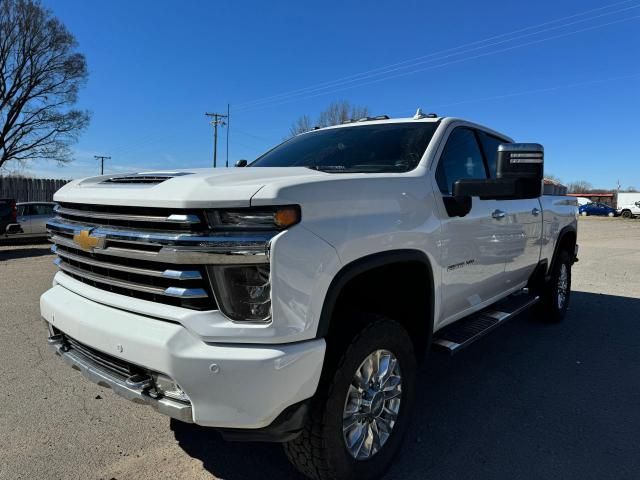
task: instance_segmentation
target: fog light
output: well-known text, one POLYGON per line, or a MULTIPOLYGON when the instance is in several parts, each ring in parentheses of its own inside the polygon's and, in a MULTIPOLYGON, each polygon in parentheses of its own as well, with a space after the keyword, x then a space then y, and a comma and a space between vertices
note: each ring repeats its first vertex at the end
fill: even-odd
POLYGON ((180 386, 170 378, 164 375, 160 374, 154 374, 153 377, 155 387, 158 393, 163 396, 174 399, 184 402, 190 402, 188 395, 184 392, 180 386))
POLYGON ((242 321, 268 321, 271 317, 271 307, 270 270, 268 265, 248 265, 244 266, 219 266, 209 267, 213 273, 214 285, 217 300, 222 311, 233 320, 242 321))

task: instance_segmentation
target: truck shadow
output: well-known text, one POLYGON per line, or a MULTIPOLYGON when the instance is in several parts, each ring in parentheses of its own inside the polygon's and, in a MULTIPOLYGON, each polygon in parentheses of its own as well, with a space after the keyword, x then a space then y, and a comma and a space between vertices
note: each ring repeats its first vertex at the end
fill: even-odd
MULTIPOLYGON (((400 456, 386 478, 418 479, 429 478, 445 479, 464 478, 484 479, 519 478, 635 478, 640 466, 640 458, 637 454, 637 433, 640 427, 640 299, 573 291, 570 313, 562 324, 549 324, 529 313, 525 313, 454 357, 433 352, 418 374, 418 397, 412 425, 400 456)), ((216 433, 206 428, 172 422, 175 438, 187 454, 201 460, 204 468, 216 476, 228 479, 278 478, 283 479, 301 478, 288 463, 279 444, 227 443, 216 433)))

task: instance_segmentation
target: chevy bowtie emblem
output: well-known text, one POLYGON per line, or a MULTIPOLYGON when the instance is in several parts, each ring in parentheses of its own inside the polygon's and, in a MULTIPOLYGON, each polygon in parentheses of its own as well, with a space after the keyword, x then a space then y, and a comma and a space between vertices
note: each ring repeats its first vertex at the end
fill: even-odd
POLYGON ((90 230, 81 230, 80 233, 74 235, 73 238, 74 242, 84 251, 90 251, 96 248, 104 248, 105 240, 105 236, 93 236, 90 234, 90 230))

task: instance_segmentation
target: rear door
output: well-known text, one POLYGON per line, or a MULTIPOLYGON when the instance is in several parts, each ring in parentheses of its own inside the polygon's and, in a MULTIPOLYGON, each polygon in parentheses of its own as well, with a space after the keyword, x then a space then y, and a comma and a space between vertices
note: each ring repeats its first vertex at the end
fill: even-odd
MULTIPOLYGON (((433 192, 442 201, 438 202, 442 219, 439 243, 442 278, 441 298, 442 304, 441 325, 451 322, 480 308, 504 291, 504 272, 507 253, 518 246, 509 245, 513 236, 509 234, 510 227, 501 216, 502 205, 497 200, 482 200, 477 197, 472 198, 472 209, 465 217, 449 217, 444 206, 443 198, 452 195, 455 181, 465 178, 487 178, 488 170, 474 129, 463 126, 459 126, 450 131, 438 160, 435 175, 436 185, 433 192)), ((522 241, 519 248, 524 249, 522 241)))
MULTIPOLYGON (((540 258, 542 243, 542 231, 543 221, 540 200, 536 199, 503 200, 498 202, 501 210, 506 213, 503 219, 505 226, 505 234, 509 236, 501 241, 505 249, 505 276, 506 288, 510 288, 526 282, 538 263, 540 258)), ((487 162, 491 178, 496 178, 497 151, 499 144, 510 142, 478 129, 478 137, 487 162)))
POLYGON ((46 235, 46 224, 49 219, 53 216, 53 204, 47 203, 32 204, 33 210, 33 214, 31 218, 30 224, 31 232, 29 233, 35 234, 39 234, 46 235))
POLYGON ((21 227, 24 234, 30 234, 31 232, 32 210, 33 204, 23 204, 17 206, 18 213, 17 220, 21 227))

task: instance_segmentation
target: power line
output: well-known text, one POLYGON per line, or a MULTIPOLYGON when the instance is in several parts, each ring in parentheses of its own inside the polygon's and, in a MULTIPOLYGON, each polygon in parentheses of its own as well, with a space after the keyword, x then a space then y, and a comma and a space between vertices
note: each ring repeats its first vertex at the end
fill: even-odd
MULTIPOLYGON (((555 91, 568 88, 573 88, 593 85, 628 79, 640 77, 640 72, 633 74, 601 79, 557 85, 535 89, 491 96, 477 97, 459 101, 432 105, 431 107, 435 109, 445 107, 455 106, 470 103, 503 99, 539 93, 543 93, 555 91)), ((388 115, 406 115, 407 111, 400 111, 392 112, 388 115)))
MULTIPOLYGON (((371 73, 365 72, 347 77, 342 81, 337 80, 320 84, 316 87, 308 87, 242 104, 240 111, 250 111, 269 104, 276 106, 293 101, 293 97, 299 97, 294 100, 302 100, 382 81, 422 71, 423 69, 400 73, 364 83, 361 82, 370 78, 384 76, 399 70, 405 70, 419 65, 462 55, 528 37, 582 23, 640 7, 640 5, 634 5, 556 26, 495 42, 444 55, 443 53, 463 49, 461 48, 484 43, 490 40, 507 36, 576 17, 586 15, 595 11, 630 2, 626 0, 608 6, 590 10, 522 29, 444 50, 369 71, 379 73, 371 73), (342 88, 334 88, 347 84, 352 84, 342 88), (314 96, 309 94, 323 90, 314 96), (434 57, 429 60, 422 60, 429 57, 434 57)), ((456 63, 520 47, 600 27, 620 22, 614 21, 542 39, 468 58, 455 60, 450 63, 456 63)), ((620 21, 630 20, 628 17, 620 21)), ((434 67, 444 66, 440 64, 434 67)))
MULTIPOLYGON (((458 59, 443 63, 428 66, 404 72, 400 72, 386 77, 372 80, 362 83, 354 84, 343 87, 298 98, 283 99, 282 101, 267 106, 278 106, 287 103, 308 99, 327 94, 345 90, 352 88, 364 86, 392 79, 417 73, 463 62, 512 50, 539 43, 591 30, 640 18, 640 16, 636 15, 583 28, 524 43, 474 55, 469 57, 458 59)), ((266 104, 253 107, 248 107, 242 111, 244 112, 266 107, 266 104)), ((639 5, 629 8, 639 8, 639 5)))
MULTIPOLYGON (((462 49, 471 46, 483 43, 496 39, 510 36, 519 33, 573 18, 587 15, 591 13, 630 2, 632 0, 624 0, 608 5, 588 10, 575 14, 523 28, 510 32, 490 37, 417 57, 352 75, 343 78, 314 85, 238 104, 237 107, 243 109, 261 104, 268 103, 293 96, 298 96, 320 90, 324 90, 347 83, 352 83, 376 76, 384 75, 400 69, 409 68, 426 62, 421 60, 431 57, 436 57, 444 53, 462 49)), ((622 12, 631 8, 637 8, 638 5, 633 6, 570 23, 512 38, 503 41, 448 55, 443 58, 459 55, 472 51, 534 35, 548 31, 595 19, 604 16, 622 12)), ((437 60, 437 58, 429 61, 437 60)))
POLYGON ((111 156, 108 156, 94 155, 94 158, 101 161, 101 175, 105 174, 104 173, 104 160, 108 160, 111 159, 111 156))
POLYGON ((213 150, 213 167, 216 168, 217 162, 217 150, 218 130, 218 126, 223 126, 227 123, 223 120, 229 117, 227 115, 216 113, 205 113, 205 116, 211 118, 210 124, 213 126, 214 133, 213 150))
POLYGON ((586 15, 598 11, 614 7, 628 3, 633 0, 623 0, 618 2, 587 10, 578 13, 530 26, 521 28, 513 31, 489 37, 424 55, 354 74, 334 80, 324 82, 306 87, 300 88, 237 104, 236 107, 243 108, 272 99, 276 100, 282 97, 286 97, 299 92, 303 92, 308 93, 320 87, 328 88, 339 85, 346 80, 357 79, 359 77, 384 70, 401 65, 408 64, 413 64, 415 61, 434 56, 447 52, 453 51, 511 35, 570 19, 586 15))

